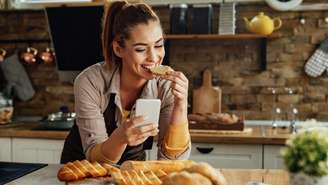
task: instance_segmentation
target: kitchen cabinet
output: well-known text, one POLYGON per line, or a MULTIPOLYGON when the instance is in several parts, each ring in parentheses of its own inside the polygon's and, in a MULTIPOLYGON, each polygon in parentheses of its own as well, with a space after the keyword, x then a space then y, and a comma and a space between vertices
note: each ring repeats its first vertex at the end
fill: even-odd
POLYGON ((0 161, 9 162, 13 161, 12 160, 12 156, 11 139, 9 138, 0 138, 0 161))
POLYGON ((197 143, 193 143, 190 158, 191 160, 207 162, 212 165, 219 168, 241 168, 245 169, 250 168, 256 168, 254 169, 262 168, 262 146, 260 145, 223 144, 215 144, 197 143))
MULTIPOLYGON (((244 169, 253 168, 262 168, 262 145, 257 145, 235 144, 217 144, 197 143, 193 143, 192 146, 190 157, 191 160, 200 161, 206 162, 216 167, 221 168, 246 168, 244 169)), ((157 144, 158 143, 154 142, 153 148, 147 152, 149 160, 157 160, 157 144)))
POLYGON ((12 139, 13 157, 13 162, 23 162, 36 163, 59 164, 60 162, 60 158, 61 154, 64 144, 64 140, 44 139, 40 139, 20 138, 14 138, 12 139))
POLYGON ((278 145, 264 145, 263 149, 264 163, 264 168, 267 169, 284 169, 284 164, 283 159, 280 153, 281 149, 285 147, 284 146, 278 145))
MULTIPOLYGON (((218 168, 241 168, 248 169, 252 168, 261 169, 261 168, 268 169, 284 169, 283 161, 279 151, 283 148, 283 145, 273 145, 251 144, 232 144, 198 143, 192 143, 190 159, 200 162, 201 161, 207 162, 218 168)), ((65 141, 61 139, 42 139, 26 138, 4 137, 0 139, 0 161, 22 162, 37 163, 59 164, 62 150, 65 141)), ((146 150, 147 160, 157 160, 157 142, 155 141, 151 150, 146 150)))

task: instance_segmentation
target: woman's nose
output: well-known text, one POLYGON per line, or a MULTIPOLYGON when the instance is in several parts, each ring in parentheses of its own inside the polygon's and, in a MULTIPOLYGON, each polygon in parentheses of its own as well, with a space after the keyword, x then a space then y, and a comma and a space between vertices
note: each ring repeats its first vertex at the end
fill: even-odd
POLYGON ((150 49, 152 50, 149 50, 148 57, 148 61, 152 62, 156 62, 158 57, 158 54, 157 53, 154 49, 150 49))

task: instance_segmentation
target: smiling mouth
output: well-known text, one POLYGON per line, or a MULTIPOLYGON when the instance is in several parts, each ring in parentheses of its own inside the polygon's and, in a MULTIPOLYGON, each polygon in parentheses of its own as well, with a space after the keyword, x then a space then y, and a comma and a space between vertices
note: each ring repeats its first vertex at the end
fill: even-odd
POLYGON ((150 70, 150 68, 156 67, 154 66, 158 66, 156 64, 152 65, 142 65, 140 66, 148 72, 152 72, 150 70))

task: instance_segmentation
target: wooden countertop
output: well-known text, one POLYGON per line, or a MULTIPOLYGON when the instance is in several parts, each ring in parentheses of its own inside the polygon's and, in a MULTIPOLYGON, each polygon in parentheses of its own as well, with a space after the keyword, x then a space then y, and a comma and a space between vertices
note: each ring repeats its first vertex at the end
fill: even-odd
POLYGON ((63 131, 43 130, 38 130, 38 123, 32 122, 27 122, 25 123, 13 123, 5 125, 0 125, 0 137, 10 137, 29 138, 52 139, 64 139, 68 136, 68 131, 63 131))
MULTIPOLYGON (((190 130, 192 142, 197 143, 197 142, 202 143, 242 144, 263 144, 284 145, 286 140, 290 135, 287 129, 278 128, 273 130, 271 127, 263 126, 246 126, 249 132, 227 132, 208 130, 190 130)), ((0 125, 0 137, 10 137, 29 138, 52 139, 58 139, 62 140, 66 138, 68 134, 68 131, 42 130, 38 130, 38 123, 27 122, 25 123, 15 123, 4 125, 0 125)))
MULTIPOLYGON (((254 169, 221 169, 221 171, 225 177, 229 185, 244 185, 248 182, 253 181, 262 182, 266 184, 275 185, 289 185, 289 179, 288 172, 281 170, 276 170, 254 169)), ((62 165, 49 165, 41 169, 8 183, 8 185, 26 185, 24 184, 42 185, 46 184, 49 185, 64 185, 64 183, 59 181, 56 176, 59 169, 62 165)), ((82 183, 86 184, 87 180, 82 183)), ((79 184, 77 183, 68 183, 71 184, 79 184)))

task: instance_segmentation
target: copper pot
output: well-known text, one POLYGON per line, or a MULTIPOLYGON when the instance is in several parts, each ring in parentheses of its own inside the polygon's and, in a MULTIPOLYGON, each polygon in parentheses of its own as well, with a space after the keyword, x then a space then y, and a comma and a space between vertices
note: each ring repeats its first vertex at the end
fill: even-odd
POLYGON ((22 53, 21 57, 24 61, 24 62, 28 64, 32 64, 36 62, 36 56, 38 52, 38 50, 32 47, 28 47, 25 52, 22 53))
POLYGON ((1 48, 0 49, 0 62, 3 62, 5 58, 7 52, 5 52, 7 51, 1 48))
POLYGON ((39 55, 43 62, 47 64, 53 63, 55 58, 55 55, 53 51, 51 51, 53 50, 49 48, 45 48, 47 49, 39 55))

